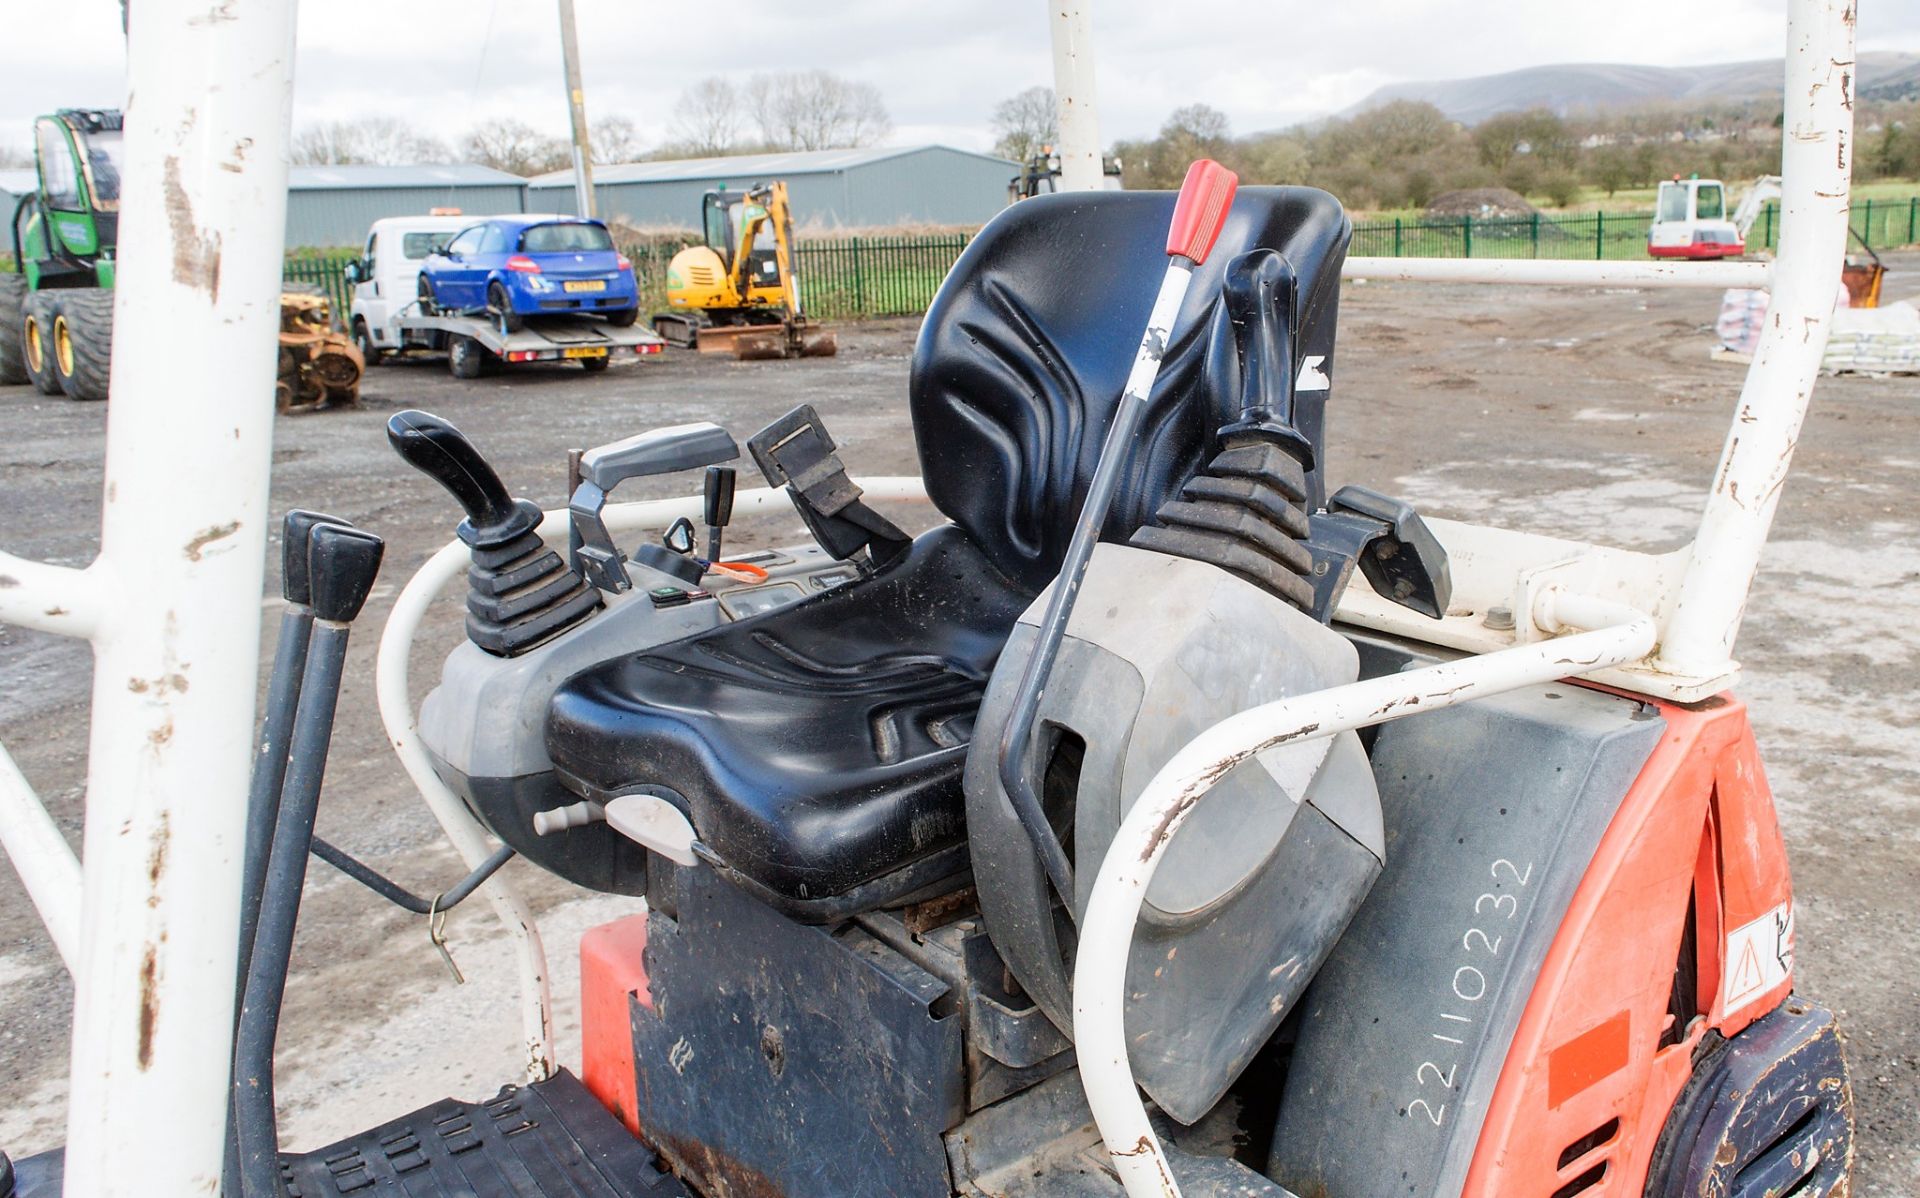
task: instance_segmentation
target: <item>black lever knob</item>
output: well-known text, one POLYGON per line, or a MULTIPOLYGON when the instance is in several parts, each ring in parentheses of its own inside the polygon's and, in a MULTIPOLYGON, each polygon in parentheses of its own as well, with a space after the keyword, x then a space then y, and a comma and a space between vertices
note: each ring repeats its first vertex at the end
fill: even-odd
POLYGON ((283 596, 290 605, 311 606, 312 590, 309 560, 312 533, 317 526, 353 527, 348 521, 329 515, 295 508, 287 513, 283 522, 282 566, 283 596))
POLYGON ((392 415, 387 424, 388 441, 404 460, 442 485, 463 506, 473 535, 462 537, 475 545, 495 545, 539 525, 539 511, 531 504, 514 501, 500 479, 469 439, 448 421, 423 411, 407 410, 392 415))
POLYGON ((704 520, 709 530, 708 541, 708 561, 720 560, 724 529, 730 522, 737 481, 735 468, 722 466, 708 466, 704 480, 704 520))
POLYGON ((384 541, 377 535, 355 528, 331 524, 319 524, 312 529, 308 561, 315 615, 322 620, 350 622, 358 615, 376 580, 384 553, 384 541))

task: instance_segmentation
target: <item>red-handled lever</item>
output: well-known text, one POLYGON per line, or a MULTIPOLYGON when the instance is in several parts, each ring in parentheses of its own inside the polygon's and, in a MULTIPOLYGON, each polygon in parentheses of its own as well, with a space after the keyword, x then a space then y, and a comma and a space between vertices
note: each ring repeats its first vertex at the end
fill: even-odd
POLYGON ((1181 188, 1170 227, 1166 250, 1167 255, 1185 257, 1197 265, 1205 261, 1219 236, 1237 189, 1238 177, 1234 172, 1209 159, 1200 159, 1191 165, 1181 188))

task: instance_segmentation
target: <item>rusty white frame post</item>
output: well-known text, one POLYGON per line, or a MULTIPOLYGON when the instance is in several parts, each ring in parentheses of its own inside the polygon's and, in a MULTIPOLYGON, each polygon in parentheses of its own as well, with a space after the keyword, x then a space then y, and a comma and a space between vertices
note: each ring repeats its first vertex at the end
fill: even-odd
POLYGON ((1853 142, 1855 0, 1793 0, 1789 12, 1785 66, 1781 229, 1770 308, 1736 411, 1659 656, 1672 672, 1702 674, 1729 669, 1748 598, 1827 345, 1847 241, 1853 142))
POLYGON ((1049 7, 1058 133, 1056 149, 1061 165, 1061 191, 1094 190, 1103 186, 1104 171, 1100 140, 1091 17, 1093 0, 1061 0, 1049 7))
POLYGON ((240 863, 257 682, 284 218, 295 6, 291 0, 212 5, 203 0, 142 0, 132 12, 124 178, 100 556, 83 571, 0 557, 0 620, 91 640, 95 659, 82 869, 9 757, 0 763, 0 836, 75 976, 65 1192, 94 1198, 217 1193, 221 1174, 237 957, 240 863))

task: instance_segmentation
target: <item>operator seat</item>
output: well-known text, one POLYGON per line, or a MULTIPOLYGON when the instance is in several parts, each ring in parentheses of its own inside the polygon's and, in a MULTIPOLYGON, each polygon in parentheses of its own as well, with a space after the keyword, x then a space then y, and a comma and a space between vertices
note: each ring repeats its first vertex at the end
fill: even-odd
MULTIPOLYGON (((1043 196, 1011 206, 983 229, 956 263, 926 316, 912 363, 909 403, 926 488, 946 519, 876 572, 792 605, 594 666, 564 683, 548 708, 547 749, 568 787, 597 801, 640 791, 665 795, 689 815, 706 862, 798 920, 825 921, 950 890, 967 872, 962 773, 975 710, 1014 621, 1057 573, 1167 261, 1162 252, 1174 194, 1093 192, 1043 196)), ((1340 269, 1351 228, 1333 197, 1308 188, 1246 188, 1241 190, 1214 253, 1196 273, 1102 538, 1123 543, 1216 452, 1216 430, 1237 416, 1242 363, 1221 293, 1224 274, 1238 254, 1264 247, 1282 252, 1299 278, 1297 354, 1331 359, 1340 269)), ((1301 408, 1300 425, 1317 442, 1324 391, 1301 408)), ((1141 594, 1141 603, 1179 602, 1179 596, 1141 594)))

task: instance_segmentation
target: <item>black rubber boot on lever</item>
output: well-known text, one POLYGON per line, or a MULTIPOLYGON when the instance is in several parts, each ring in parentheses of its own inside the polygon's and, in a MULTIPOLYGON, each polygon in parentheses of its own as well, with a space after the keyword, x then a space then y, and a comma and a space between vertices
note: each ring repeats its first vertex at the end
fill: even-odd
POLYGON ((602 604, 601 594, 540 538, 537 531, 544 513, 530 501, 511 497, 499 477, 470 441, 453 424, 423 411, 405 410, 388 419, 388 440, 401 457, 447 489, 467 513, 456 532, 472 551, 466 625, 469 639, 481 649, 496 656, 515 657, 589 618, 602 604))
POLYGON ((1227 265, 1222 289, 1234 328, 1241 386, 1239 419, 1218 430, 1223 450, 1155 513, 1154 524, 1137 529, 1130 542, 1137 547, 1212 564, 1238 575, 1304 611, 1314 612, 1313 558, 1305 543, 1310 534, 1307 473, 1315 466, 1315 447, 1294 423, 1295 349, 1300 319, 1297 279, 1287 259, 1272 249, 1259 249, 1237 257, 1227 265))
POLYGON ((273 1055, 290 956, 351 626, 372 588, 385 550, 381 538, 358 529, 318 523, 310 531, 307 560, 311 588, 312 626, 289 737, 285 772, 259 902, 235 1044, 232 1099, 239 1150, 239 1177, 241 1198, 278 1198, 283 1192, 274 1104, 273 1055))

